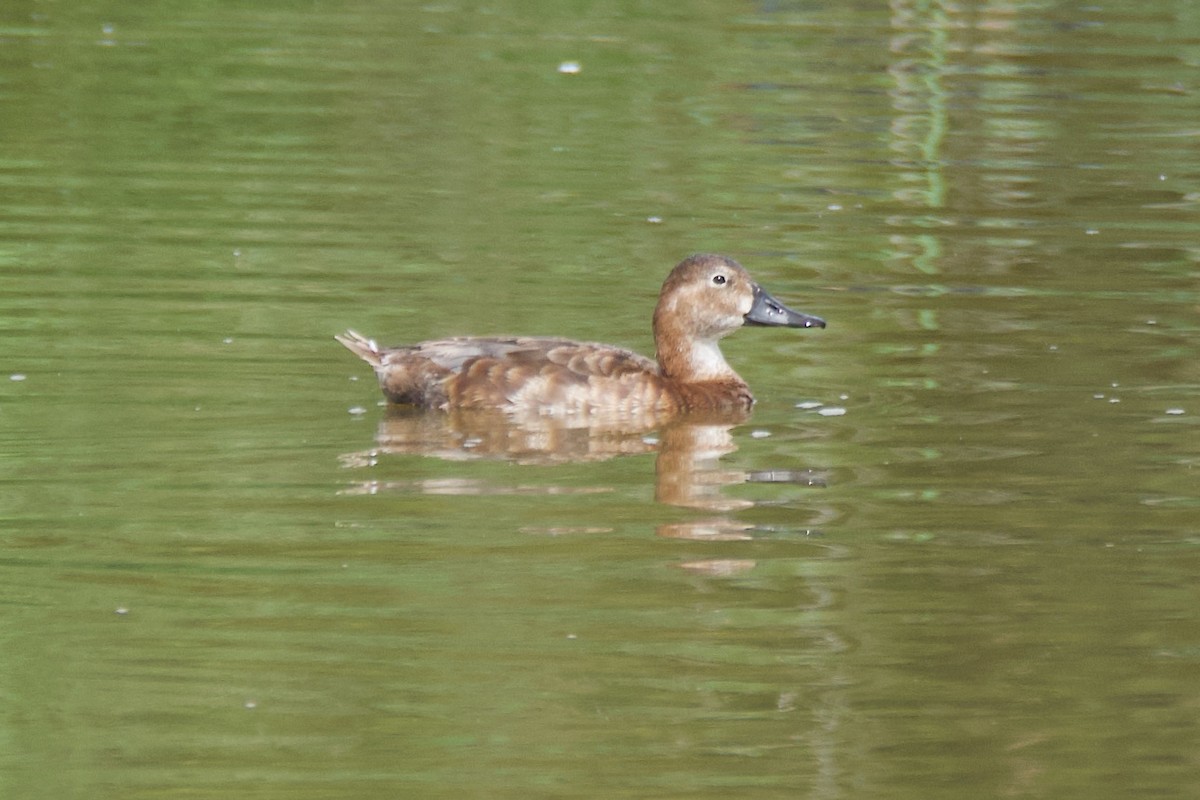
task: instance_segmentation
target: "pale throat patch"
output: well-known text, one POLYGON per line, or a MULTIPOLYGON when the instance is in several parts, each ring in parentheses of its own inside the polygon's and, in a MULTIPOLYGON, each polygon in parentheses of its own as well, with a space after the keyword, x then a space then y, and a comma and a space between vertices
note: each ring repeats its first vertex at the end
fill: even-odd
POLYGON ((697 339, 692 342, 690 364, 696 371, 695 379, 708 380, 727 377, 733 374, 733 371, 724 358, 719 348, 717 340, 709 340, 697 339))

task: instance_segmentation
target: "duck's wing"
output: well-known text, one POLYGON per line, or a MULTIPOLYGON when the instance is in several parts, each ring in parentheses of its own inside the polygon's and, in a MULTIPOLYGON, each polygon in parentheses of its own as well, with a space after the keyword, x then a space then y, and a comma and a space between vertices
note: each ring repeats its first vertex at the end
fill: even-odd
POLYGON ((658 366, 654 361, 629 350, 609 345, 546 337, 458 337, 424 342, 396 351, 403 358, 427 359, 441 368, 455 373, 500 367, 527 374, 542 372, 549 373, 562 372, 584 380, 591 376, 612 377, 627 373, 658 373, 658 366))
POLYGON ((381 348, 372 340, 349 330, 337 340, 372 365, 378 375, 382 389, 393 402, 433 408, 477 408, 506 409, 519 408, 590 407, 620 403, 627 396, 657 382, 659 370, 655 361, 628 350, 608 345, 545 337, 459 337, 428 341, 404 347, 381 348))
POLYGON ((528 411, 555 415, 624 404, 632 393, 640 393, 648 383, 657 384, 658 368, 655 362, 631 351, 607 345, 552 338, 516 337, 454 339, 422 343, 417 350, 426 360, 451 373, 444 382, 445 407, 501 409, 518 413, 528 411))

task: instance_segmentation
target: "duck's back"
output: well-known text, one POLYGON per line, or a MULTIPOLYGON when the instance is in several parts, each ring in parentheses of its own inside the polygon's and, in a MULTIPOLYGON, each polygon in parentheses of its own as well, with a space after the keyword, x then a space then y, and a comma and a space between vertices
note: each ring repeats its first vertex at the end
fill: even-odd
POLYGON ((585 413, 599 409, 608 411, 666 409, 676 406, 676 399, 660 376, 657 363, 632 351, 608 345, 555 338, 527 337, 460 337, 428 341, 405 347, 379 349, 373 341, 349 334, 338 339, 375 368, 385 395, 394 402, 432 408, 474 408, 531 411, 552 415, 585 413))

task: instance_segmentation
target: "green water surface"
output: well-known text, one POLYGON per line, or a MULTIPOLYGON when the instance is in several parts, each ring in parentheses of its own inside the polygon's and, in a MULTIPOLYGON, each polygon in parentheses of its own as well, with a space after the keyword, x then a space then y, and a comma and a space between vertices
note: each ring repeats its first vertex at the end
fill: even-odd
POLYGON ((1198 797, 1200 782, 1200 6, 1181 0, 1086 4, 1066 2, 265 2, 9 2, 0 13, 0 797, 22 798, 734 797, 739 798, 1198 797), (555 334, 652 351, 648 318, 666 270, 697 250, 731 254, 783 301, 829 320, 826 331, 743 330, 724 349, 760 399, 752 419, 722 429, 669 431, 553 449, 544 430, 494 452, 442 423, 398 433, 366 368, 331 339, 348 326, 392 344, 465 333, 555 334))

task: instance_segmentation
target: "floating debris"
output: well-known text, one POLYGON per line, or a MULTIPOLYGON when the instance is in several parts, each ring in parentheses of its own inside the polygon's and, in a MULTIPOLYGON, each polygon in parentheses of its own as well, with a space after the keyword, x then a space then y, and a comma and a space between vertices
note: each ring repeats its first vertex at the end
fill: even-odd
POLYGON ((578 74, 581 70, 581 64, 577 61, 566 61, 559 64, 557 71, 561 74, 578 74))
POLYGON ((757 439, 761 439, 768 438, 772 435, 770 431, 759 429, 761 430, 755 430, 750 433, 751 437, 757 439))
POLYGON ((819 401, 803 401, 794 405, 795 407, 804 410, 811 410, 819 408, 825 404, 819 401))
POLYGON ((25 381, 27 377, 24 373, 14 373, 9 376, 10 381, 18 382, 25 381))
POLYGON ((819 415, 828 417, 835 416, 841 416, 847 414, 847 409, 843 407, 825 407, 827 408, 822 408, 817 411, 819 415))
POLYGON ((1183 415, 1187 412, 1182 408, 1170 408, 1165 410, 1165 414, 1170 415, 1183 415))
POLYGON ((354 406, 348 409, 348 413, 354 416, 360 416, 367 413, 367 408, 360 406, 354 406))

